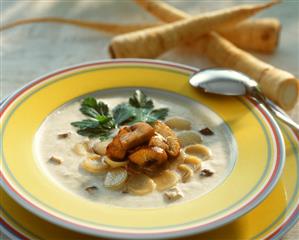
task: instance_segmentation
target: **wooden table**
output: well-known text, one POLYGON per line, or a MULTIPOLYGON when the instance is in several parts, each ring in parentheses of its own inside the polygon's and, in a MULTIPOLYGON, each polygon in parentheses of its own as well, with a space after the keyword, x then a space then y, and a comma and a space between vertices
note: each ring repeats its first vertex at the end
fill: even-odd
MULTIPOLYGON (((1 33, 1 99, 7 96, 27 82, 52 71, 82 62, 99 60, 109 58, 107 51, 107 45, 111 37, 102 33, 66 25, 48 24, 33 24, 15 28, 1 33)), ((34 17, 55 16, 114 22, 136 22, 155 21, 152 17, 145 13, 129 0, 87 0, 69 1, 41 0, 37 1, 19 0, 1 0, 1 24, 10 22, 18 19, 34 17)), ((299 0, 290 0, 258 15, 260 16, 270 16, 279 18, 283 25, 282 34, 279 49, 272 55, 254 54, 268 62, 299 76, 299 0)), ((191 14, 227 7, 239 3, 250 3, 259 1, 235 0, 217 1, 175 0, 170 2, 177 7, 186 11, 191 14)), ((180 48, 170 51, 159 58, 162 59, 200 67, 214 66, 208 60, 200 57, 190 49, 180 48)), ((283 239, 299 239, 299 223, 286 235, 283 239)), ((299 123, 299 102, 290 114, 299 123)))

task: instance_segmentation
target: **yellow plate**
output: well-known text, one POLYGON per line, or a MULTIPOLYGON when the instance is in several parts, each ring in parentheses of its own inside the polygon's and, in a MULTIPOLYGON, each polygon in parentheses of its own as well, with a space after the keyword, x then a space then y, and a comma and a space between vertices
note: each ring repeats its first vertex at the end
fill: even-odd
POLYGON ((181 65, 157 61, 119 60, 87 64, 75 67, 55 73, 31 83, 16 93, 5 102, 1 109, 1 128, 3 153, 1 157, 1 182, 4 190, 20 204, 35 214, 60 226, 81 232, 99 236, 130 238, 156 238, 184 236, 209 230, 230 222, 244 214, 261 202, 270 192, 278 181, 284 162, 285 155, 284 142, 280 131, 275 121, 263 107, 246 99, 237 98, 213 97, 201 94, 189 86, 188 78, 196 69, 181 65), (139 87, 156 88, 177 93, 195 100, 208 107, 224 120, 231 130, 238 147, 238 157, 234 167, 230 174, 221 185, 203 196, 188 202, 157 209, 136 209, 116 208, 112 206, 96 203, 77 197, 61 188, 57 188, 53 182, 39 170, 33 155, 32 147, 34 135, 40 125, 47 116, 58 107, 75 98, 99 90, 132 86, 139 87))
MULTIPOLYGON (((255 209, 233 222, 225 226, 203 234, 185 238, 185 240, 228 239, 279 239, 298 221, 299 199, 299 137, 286 128, 283 132, 286 144, 286 163, 281 177, 277 185, 268 197, 255 209)), ((3 206, 2 213, 3 220, 2 225, 2 231, 12 239, 38 239, 59 240, 72 239, 81 240, 85 239, 94 240, 100 240, 100 238, 93 237, 73 232, 49 223, 26 210, 19 205, 11 198, 5 192, 1 191, 2 202, 3 206)))

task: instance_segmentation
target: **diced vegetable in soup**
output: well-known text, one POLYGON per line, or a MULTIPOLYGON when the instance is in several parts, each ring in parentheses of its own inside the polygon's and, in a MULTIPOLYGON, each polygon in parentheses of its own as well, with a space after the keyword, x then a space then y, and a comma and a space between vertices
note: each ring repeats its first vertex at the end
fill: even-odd
POLYGON ((140 90, 133 92, 132 96, 128 96, 128 90, 119 90, 102 91, 99 97, 95 98, 91 96, 63 106, 51 114, 40 127, 35 140, 35 148, 38 160, 45 171, 49 173, 53 180, 78 196, 100 203, 133 208, 144 207, 153 208, 187 201, 201 196, 214 188, 229 174, 235 157, 234 140, 221 119, 215 114, 194 101, 174 94, 152 90, 147 94, 140 90), (198 129, 204 129, 199 134, 198 129))

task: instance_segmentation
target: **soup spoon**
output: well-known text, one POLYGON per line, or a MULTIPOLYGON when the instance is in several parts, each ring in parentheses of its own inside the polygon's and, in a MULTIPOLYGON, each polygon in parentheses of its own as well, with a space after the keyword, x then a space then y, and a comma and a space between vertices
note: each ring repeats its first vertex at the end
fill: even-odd
POLYGON ((264 97, 259 88, 257 83, 244 74, 230 69, 220 68, 207 68, 199 71, 192 75, 189 82, 193 87, 198 88, 202 90, 207 93, 217 94, 231 96, 247 96, 253 98, 264 105, 271 113, 286 124, 299 133, 299 125, 292 120, 284 111, 271 101, 265 97, 264 97))

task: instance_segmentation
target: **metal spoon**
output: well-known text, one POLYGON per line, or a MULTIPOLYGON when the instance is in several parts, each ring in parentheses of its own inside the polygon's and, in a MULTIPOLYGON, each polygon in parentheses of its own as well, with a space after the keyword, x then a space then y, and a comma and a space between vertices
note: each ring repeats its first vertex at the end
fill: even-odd
POLYGON ((233 70, 222 68, 207 68, 199 71, 192 75, 189 82, 193 87, 198 88, 204 91, 204 92, 232 96, 242 96, 246 95, 257 100, 261 103, 275 116, 282 121, 295 130, 299 133, 299 125, 292 120, 284 111, 271 101, 265 97, 263 95, 259 89, 257 83, 244 74, 233 70))

